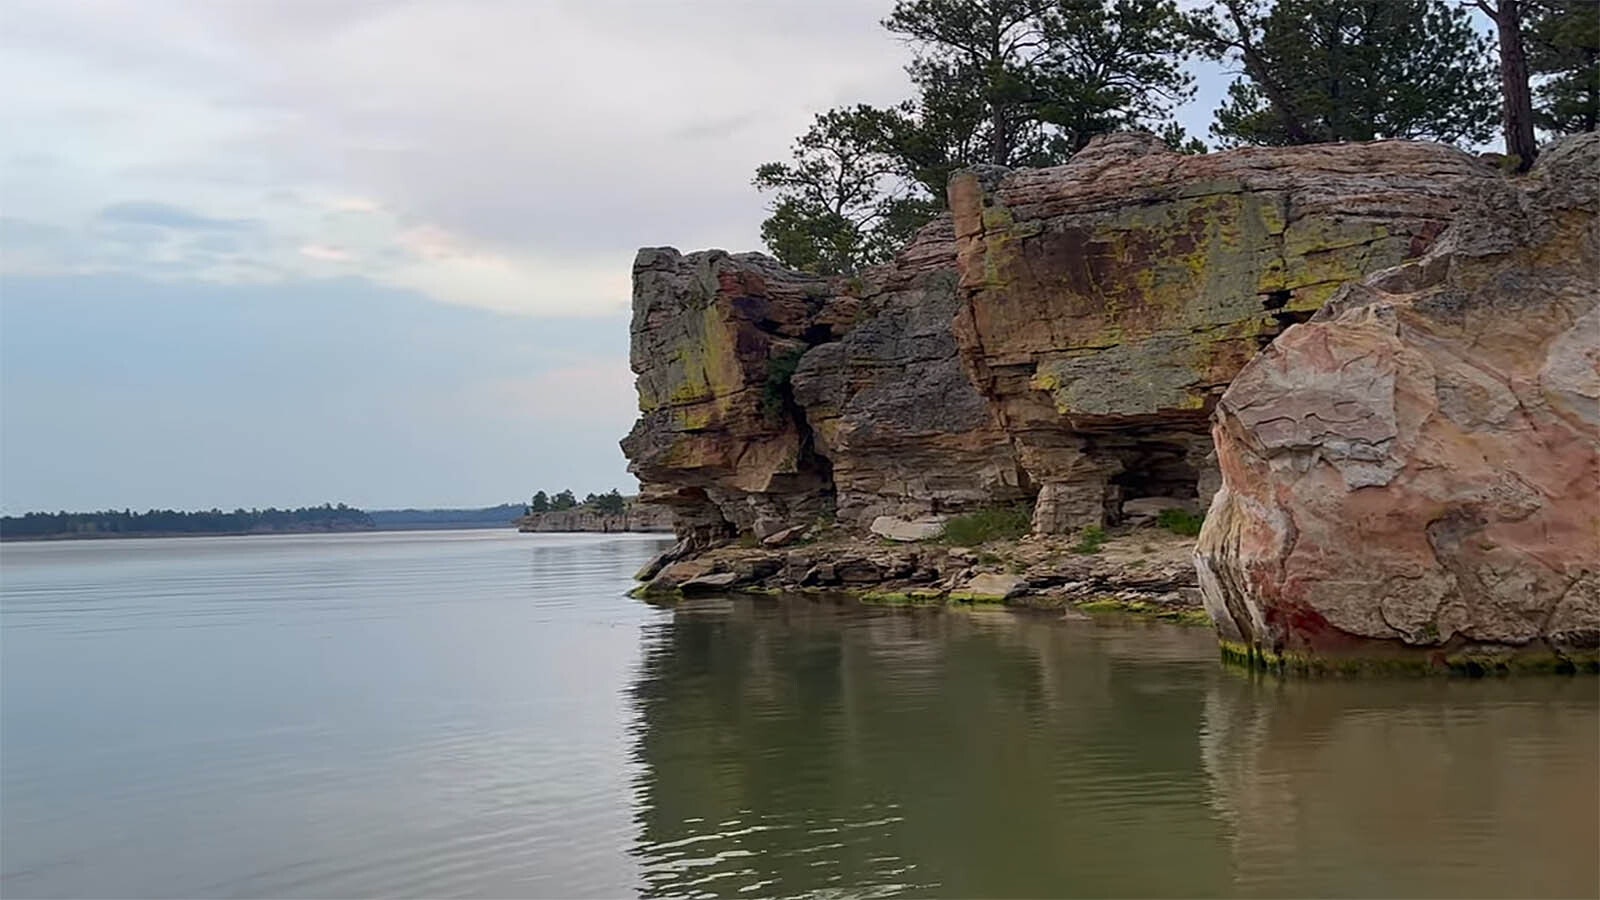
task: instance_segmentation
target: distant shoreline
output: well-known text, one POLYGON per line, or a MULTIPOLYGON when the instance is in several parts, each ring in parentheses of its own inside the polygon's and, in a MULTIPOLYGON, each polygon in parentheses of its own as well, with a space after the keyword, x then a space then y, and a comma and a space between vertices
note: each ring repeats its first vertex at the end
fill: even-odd
POLYGON ((587 528, 532 531, 518 528, 515 523, 501 524, 432 524, 409 526, 361 528, 198 532, 75 533, 47 535, 0 535, 0 543, 40 543, 137 539, 171 539, 217 537, 238 537, 294 535, 393 533, 436 531, 476 531, 505 530, 523 533, 566 534, 672 534, 668 530, 653 528, 614 529, 609 531, 587 528))
POLYGON ((516 530, 512 523, 500 524, 434 524, 410 526, 316 529, 282 529, 238 531, 190 532, 93 532, 40 535, 12 535, 0 534, 0 543, 81 541, 154 538, 158 539, 181 538, 333 534, 387 533, 414 531, 516 530))

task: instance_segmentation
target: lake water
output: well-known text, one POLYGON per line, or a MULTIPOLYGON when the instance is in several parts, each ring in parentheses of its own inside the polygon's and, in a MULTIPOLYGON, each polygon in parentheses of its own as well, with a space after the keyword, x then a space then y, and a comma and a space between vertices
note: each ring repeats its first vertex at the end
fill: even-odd
POLYGON ((1600 699, 1595 678, 1280 682, 1221 668, 1207 630, 978 611, 896 611, 812 601, 705 600, 663 610, 623 597, 633 571, 665 542, 646 536, 415 533, 10 544, 0 548, 0 893, 7 897, 590 896, 1594 896, 1600 892, 1600 699))

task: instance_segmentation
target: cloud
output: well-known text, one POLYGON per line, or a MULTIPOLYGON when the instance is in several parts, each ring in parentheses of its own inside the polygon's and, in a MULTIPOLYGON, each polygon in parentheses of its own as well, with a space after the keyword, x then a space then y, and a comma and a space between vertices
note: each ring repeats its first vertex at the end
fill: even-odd
POLYGON ((704 0, 691 4, 639 4, 610 0, 369 2, 356 0, 287 4, 262 0, 200 5, 154 0, 131 6, 76 0, 14 0, 0 36, 0 79, 31 86, 0 98, 14 141, 0 174, 9 214, 63 230, 54 247, 33 248, 25 260, 28 271, 115 272, 193 280, 311 278, 334 265, 378 282, 420 289, 441 302, 534 316, 582 316, 626 302, 629 261, 638 245, 754 247, 765 201, 748 186, 755 165, 785 155, 791 139, 817 111, 844 102, 890 102, 904 93, 904 50, 877 25, 891 0, 777 0, 752 17, 741 0, 704 0), (176 233, 260 233, 236 252, 194 252, 176 233), (139 237, 118 228, 170 232, 169 238, 139 237), (141 239, 154 253, 131 252, 141 239))
POLYGON ((238 231, 256 228, 258 223, 245 219, 225 219, 208 217, 175 205, 157 202, 123 202, 108 206, 100 211, 99 218, 108 222, 184 230, 238 231))
POLYGON ((574 316, 610 316, 627 309, 630 297, 630 267, 626 260, 591 262, 516 258, 471 250, 419 258, 412 262, 384 268, 373 277, 381 283, 417 291, 443 301, 514 314, 536 312, 574 316))
POLYGON ((356 278, 253 284, 183 283, 110 276, 6 278, 0 299, 0 499, 12 513, 32 509, 175 506, 193 508, 319 503, 330 498, 368 506, 487 505, 559 483, 584 491, 631 487, 617 443, 634 419, 625 317, 596 320, 510 317, 459 305, 446 305, 356 278))
POLYGON ((353 258, 350 253, 340 248, 317 244, 309 244, 299 247, 299 253, 307 258, 326 262, 350 262, 353 258))
POLYGON ((470 389, 452 398, 450 402, 461 409, 474 410, 486 415, 513 415, 564 427, 606 425, 619 440, 635 418, 634 377, 624 357, 584 357, 564 366, 528 376, 493 379, 473 384, 470 389))

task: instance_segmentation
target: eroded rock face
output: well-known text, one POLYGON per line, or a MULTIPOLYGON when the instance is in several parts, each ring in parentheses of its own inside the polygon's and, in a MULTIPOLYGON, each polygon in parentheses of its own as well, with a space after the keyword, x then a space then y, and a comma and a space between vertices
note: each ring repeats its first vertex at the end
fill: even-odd
POLYGON ((1225 641, 1258 660, 1316 667, 1354 658, 1418 657, 1439 666, 1592 664, 1600 641, 1600 233, 1596 228, 1600 136, 1588 135, 1557 145, 1525 179, 1490 181, 1436 247, 1421 258, 1350 285, 1308 323, 1290 329, 1239 374, 1220 401, 1214 431, 1223 479, 1197 547, 1203 597, 1225 641))
POLYGON ((869 270, 860 277, 859 322, 838 340, 807 352, 794 376, 794 394, 816 436, 816 450, 830 460, 840 520, 864 526, 883 514, 910 518, 1024 499, 1030 492, 1007 435, 987 398, 978 390, 963 364, 953 325, 962 304, 957 287, 954 234, 948 217, 929 224, 892 263, 869 270))
POLYGON ((955 329, 968 368, 1013 444, 1028 481, 1042 487, 1034 528, 1050 533, 1115 520, 1123 500, 1156 496, 1208 499, 1216 484, 1207 433, 1210 410, 1237 372, 1288 323, 1305 319, 1343 284, 1422 253, 1444 229, 1465 197, 1495 175, 1472 157, 1441 145, 1400 142, 1247 149, 1197 156, 1172 154, 1151 136, 1131 133, 1103 137, 1059 169, 959 172, 949 185, 962 301, 955 329))
POLYGON ((787 523, 813 519, 832 508, 833 485, 826 460, 816 456, 803 413, 794 405, 788 380, 801 356, 816 343, 836 338, 854 320, 856 299, 835 294, 827 281, 787 270, 763 255, 707 251, 683 255, 671 248, 641 249, 633 268, 633 314, 630 359, 636 376, 641 418, 621 445, 642 485, 641 501, 671 507, 681 534, 700 546, 744 531, 774 533, 787 523))
POLYGON ((681 533, 703 546, 745 531, 757 538, 828 515, 863 531, 881 515, 909 520, 1016 502, 1033 502, 1035 531, 1052 534, 1121 521, 1125 501, 1163 497, 1203 506, 1218 482, 1207 417, 1235 373, 1289 323, 1309 316, 1340 285, 1425 252, 1469 195, 1501 177, 1488 166, 1447 147, 1402 142, 1233 151, 1202 156, 1174 155, 1149 135, 1122 134, 1097 140, 1065 166, 1041 170, 980 169, 958 175, 949 186, 952 217, 932 222, 891 262, 848 279, 821 279, 788 271, 762 255, 641 250, 634 272, 633 368, 638 375, 642 419, 623 444, 647 500, 673 505, 681 533))

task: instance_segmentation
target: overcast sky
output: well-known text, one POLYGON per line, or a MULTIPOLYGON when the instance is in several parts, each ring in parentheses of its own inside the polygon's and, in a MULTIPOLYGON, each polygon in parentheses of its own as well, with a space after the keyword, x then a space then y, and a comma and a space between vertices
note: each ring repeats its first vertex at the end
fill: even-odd
MULTIPOLYGON (((627 356, 628 272, 639 245, 757 249, 764 200, 748 185, 756 164, 779 158, 816 112, 844 103, 892 103, 907 96, 907 49, 878 25, 892 0, 581 0, 263 0, 252 2, 8 0, 0 38, 0 326, 0 504, 6 510, 285 505, 341 501, 362 506, 485 505, 525 497, 536 489, 635 490, 616 443, 636 416, 627 356)), ((1210 69, 1182 121, 1203 135, 1224 80, 1210 69)))

